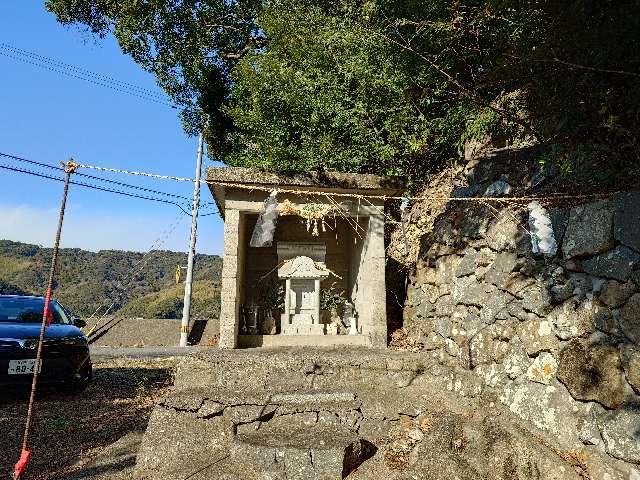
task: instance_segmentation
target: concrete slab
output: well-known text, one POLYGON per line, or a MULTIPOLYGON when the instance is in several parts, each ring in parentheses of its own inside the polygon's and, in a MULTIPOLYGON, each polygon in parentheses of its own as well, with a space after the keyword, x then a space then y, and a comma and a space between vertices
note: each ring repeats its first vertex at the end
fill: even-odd
POLYGON ((315 347, 348 346, 370 346, 370 342, 368 337, 363 335, 264 335, 238 335, 238 348, 247 348, 264 347, 268 348, 285 347, 297 347, 304 346, 315 347))

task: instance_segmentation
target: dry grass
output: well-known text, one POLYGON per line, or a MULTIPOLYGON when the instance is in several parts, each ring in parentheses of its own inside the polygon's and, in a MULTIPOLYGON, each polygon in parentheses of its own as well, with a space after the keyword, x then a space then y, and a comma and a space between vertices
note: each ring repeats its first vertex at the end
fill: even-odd
POLYGON ((207 339, 204 343, 204 346, 211 347, 217 347, 219 343, 219 335, 218 334, 214 335, 213 335, 207 339))
POLYGON ((420 342, 411 336, 409 334, 404 328, 400 328, 392 333, 389 343, 389 349, 394 350, 416 352, 420 351, 424 348, 424 344, 420 342))
MULTIPOLYGON (((37 399, 30 443, 33 455, 25 480, 48 480, 65 478, 65 474, 74 463, 85 461, 96 453, 128 432, 144 430, 155 400, 162 395, 172 383, 175 364, 174 359, 154 360, 138 360, 124 359, 94 364, 94 381, 82 394, 75 396, 62 396, 53 391, 43 391, 37 399)), ((5 391, 0 393, 0 478, 11 478, 13 466, 19 455, 26 412, 27 391, 5 391)))
POLYGON ((383 446, 384 458, 385 465, 392 470, 405 470, 411 464, 411 456, 418 443, 422 441, 422 437, 430 432, 436 420, 430 415, 421 415, 414 419, 402 417, 398 425, 390 433, 389 438, 382 442, 383 446))

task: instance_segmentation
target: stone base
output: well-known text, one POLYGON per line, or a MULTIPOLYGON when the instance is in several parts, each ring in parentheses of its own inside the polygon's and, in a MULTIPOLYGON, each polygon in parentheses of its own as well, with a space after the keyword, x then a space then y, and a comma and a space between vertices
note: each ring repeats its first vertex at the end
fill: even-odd
POLYGON ((281 335, 324 335, 325 331, 325 324, 297 324, 293 323, 291 324, 287 324, 283 323, 281 327, 281 335))
POLYGON ((338 329, 336 324, 332 323, 330 324, 326 324, 325 326, 326 334, 329 335, 337 335, 338 333, 338 329))
POLYGON ((237 434, 232 443, 231 458, 235 461, 247 464, 256 471, 261 472, 270 479, 277 480, 340 479, 352 471, 375 453, 376 448, 369 443, 359 438, 351 428, 336 426, 323 426, 316 424, 304 429, 293 430, 289 429, 282 431, 267 426, 253 432, 237 434))
POLYGON ((531 480, 533 471, 537 480, 579 480, 583 478, 634 478, 638 473, 633 466, 601 457, 595 446, 561 444, 551 435, 542 436, 531 423, 525 427, 491 395, 484 398, 479 390, 467 393, 477 398, 462 397, 451 392, 457 384, 469 385, 475 376, 462 370, 455 375, 470 375, 461 380, 444 373, 436 355, 366 349, 302 348, 240 350, 211 350, 182 358, 177 368, 174 390, 154 408, 137 459, 135 478, 150 480, 286 480, 351 480, 452 479, 531 480))
POLYGON ((265 347, 269 348, 280 347, 297 347, 301 346, 318 347, 345 346, 361 346, 366 347, 371 346, 369 338, 364 335, 321 335, 240 335, 238 338, 238 348, 244 348, 265 347))

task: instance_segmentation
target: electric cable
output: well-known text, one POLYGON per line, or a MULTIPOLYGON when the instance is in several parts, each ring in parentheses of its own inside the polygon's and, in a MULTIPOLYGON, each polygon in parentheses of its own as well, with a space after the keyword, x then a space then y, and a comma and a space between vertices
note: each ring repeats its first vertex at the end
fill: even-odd
POLYGON ((31 59, 13 55, 5 51, 0 50, 0 54, 11 59, 39 67, 46 70, 64 75, 91 83, 100 86, 111 89, 118 92, 128 94, 137 98, 165 106, 173 109, 177 109, 177 106, 150 96, 142 94, 116 86, 105 81, 98 80, 75 74, 60 68, 58 68, 40 63, 31 59))
MULTIPOLYGON (((190 216, 191 214, 187 211, 179 204, 176 202, 164 199, 130 193, 118 190, 101 187, 83 182, 71 181, 70 184, 76 185, 105 192, 114 193, 125 196, 162 203, 174 205, 178 208, 185 214, 190 216)), ((0 168, 19 173, 27 174, 56 181, 64 182, 63 178, 58 177, 26 169, 4 164, 0 164, 0 168)))
POLYGON ((166 99, 166 96, 148 88, 142 87, 129 82, 123 81, 111 76, 99 73, 39 54, 31 51, 25 50, 4 42, 0 42, 0 49, 8 50, 13 53, 27 57, 32 59, 50 64, 58 68, 66 69, 75 71, 80 74, 96 78, 102 81, 107 81, 115 83, 122 87, 138 91, 146 96, 155 97, 162 100, 166 99))
MULTIPOLYGON (((188 197, 184 196, 160 191, 126 183, 82 173, 76 171, 75 175, 103 182, 114 184, 122 187, 129 188, 156 194, 180 199, 189 202, 192 200, 188 197)), ((0 151, 0 156, 14 160, 31 164, 46 168, 62 171, 65 171, 62 167, 46 163, 36 161, 1 152, 0 151)))

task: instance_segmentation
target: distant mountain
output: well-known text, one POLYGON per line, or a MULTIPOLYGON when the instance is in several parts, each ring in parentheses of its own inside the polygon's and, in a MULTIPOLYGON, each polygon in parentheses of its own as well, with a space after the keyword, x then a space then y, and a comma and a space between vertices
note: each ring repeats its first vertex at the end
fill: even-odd
MULTIPOLYGON (((115 250, 104 250, 96 253, 79 249, 60 249, 55 297, 80 316, 89 316, 101 307, 100 314, 113 303, 115 304, 111 311, 134 317, 157 318, 178 318, 182 316, 184 269, 180 285, 176 285, 175 272, 178 265, 186 266, 187 254, 168 251, 152 251, 147 254, 115 250)), ((0 294, 28 294, 43 295, 46 288, 50 265, 52 249, 0 239, 0 294)), ((196 255, 194 271, 194 282, 192 302, 192 318, 210 318, 218 315, 219 310, 222 258, 214 255, 196 255)))

